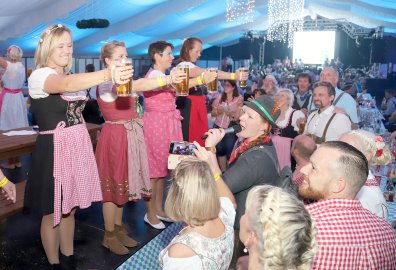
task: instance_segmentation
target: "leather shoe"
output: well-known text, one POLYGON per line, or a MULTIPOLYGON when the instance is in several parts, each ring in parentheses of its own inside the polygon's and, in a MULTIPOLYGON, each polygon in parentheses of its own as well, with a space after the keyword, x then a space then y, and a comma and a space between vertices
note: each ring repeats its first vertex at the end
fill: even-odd
POLYGON ((144 219, 144 221, 150 225, 152 227, 156 229, 162 230, 160 229, 165 229, 165 225, 161 222, 157 224, 152 224, 148 219, 147 214, 145 214, 144 219))
POLYGON ((163 217, 158 215, 155 216, 160 220, 167 222, 173 222, 175 221, 167 217, 163 217))

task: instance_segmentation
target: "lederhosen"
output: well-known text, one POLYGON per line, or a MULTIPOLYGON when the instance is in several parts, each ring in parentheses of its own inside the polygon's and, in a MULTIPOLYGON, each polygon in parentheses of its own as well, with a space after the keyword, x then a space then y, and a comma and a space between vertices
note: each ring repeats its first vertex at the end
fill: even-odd
MULTIPOLYGON (((336 115, 334 112, 326 124, 325 128, 321 137, 317 136, 313 134, 308 133, 307 135, 311 137, 315 142, 317 144, 321 144, 327 140, 325 140, 327 133, 328 129, 332 121, 336 115)), ((311 118, 307 125, 307 127, 308 127, 313 118, 317 115, 317 114, 311 118)))

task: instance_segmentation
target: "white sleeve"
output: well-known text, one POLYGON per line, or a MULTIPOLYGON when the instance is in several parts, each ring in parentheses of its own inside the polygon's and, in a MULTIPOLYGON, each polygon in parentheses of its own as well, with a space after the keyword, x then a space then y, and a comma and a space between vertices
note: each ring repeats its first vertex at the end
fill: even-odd
POLYGON ((351 95, 345 92, 344 93, 342 97, 341 97, 339 101, 335 106, 336 107, 340 107, 344 109, 346 111, 350 118, 353 123, 358 123, 359 121, 358 115, 357 112, 357 104, 356 102, 351 95))
POLYGON ((339 139, 343 134, 348 132, 351 131, 351 122, 348 117, 349 116, 343 115, 345 114, 337 113, 330 125, 329 129, 326 135, 326 141, 334 141, 339 140, 339 139))
POLYGON ((44 98, 48 96, 50 95, 44 91, 43 87, 46 80, 48 76, 53 74, 57 74, 55 70, 51 68, 47 67, 43 68, 41 68, 34 71, 33 71, 28 80, 29 96, 34 99, 44 98))
POLYGON ((156 70, 152 70, 148 76, 147 78, 155 78, 163 76, 165 76, 165 74, 160 71, 156 70))
POLYGON ((230 199, 226 197, 220 197, 220 201, 221 209, 219 215, 219 217, 225 225, 232 226, 233 228, 235 221, 236 211, 230 199))
POLYGON ((299 110, 296 110, 293 115, 292 120, 292 125, 294 128, 294 130, 298 132, 299 130, 299 128, 296 122, 297 122, 297 119, 301 118, 305 118, 305 117, 304 113, 299 110))

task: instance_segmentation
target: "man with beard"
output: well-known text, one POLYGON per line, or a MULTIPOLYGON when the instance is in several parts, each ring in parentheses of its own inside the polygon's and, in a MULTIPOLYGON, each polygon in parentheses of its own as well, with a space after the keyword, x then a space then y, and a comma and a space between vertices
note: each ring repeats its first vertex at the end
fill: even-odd
POLYGON ((325 82, 320 82, 315 85, 313 93, 313 101, 318 110, 310 114, 308 118, 304 133, 310 135, 314 140, 317 145, 327 141, 337 140, 343 134, 351 130, 351 123, 348 117, 344 114, 334 112, 335 108, 332 104, 335 96, 335 90, 331 83, 325 82))
MULTIPOLYGON (((348 93, 341 90, 337 87, 339 80, 339 72, 332 67, 325 67, 320 74, 320 82, 326 82, 331 83, 335 90, 335 95, 333 104, 335 108, 337 113, 343 113, 347 115, 350 119, 352 123, 352 128, 357 130, 359 120, 357 112, 357 104, 353 97, 348 93)), ((312 97, 309 104, 307 108, 312 108, 312 97)))
POLYGON ((300 170, 304 175, 303 183, 299 187, 299 194, 304 198, 315 199, 319 201, 306 206, 314 220, 318 230, 317 237, 318 252, 315 256, 312 269, 342 270, 347 269, 396 269, 396 231, 382 218, 377 216, 364 208, 359 201, 354 198, 367 179, 368 173, 368 163, 366 157, 354 147, 344 142, 335 141, 324 143, 311 157, 309 163, 300 170))

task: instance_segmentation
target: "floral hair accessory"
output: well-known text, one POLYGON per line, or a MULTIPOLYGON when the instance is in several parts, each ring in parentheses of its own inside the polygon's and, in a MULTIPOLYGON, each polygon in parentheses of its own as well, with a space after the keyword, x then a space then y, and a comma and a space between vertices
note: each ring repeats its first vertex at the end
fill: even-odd
POLYGON ((384 142, 383 138, 380 136, 375 136, 375 142, 384 142))
POLYGON ((375 157, 380 157, 383 153, 383 149, 379 149, 377 150, 375 155, 377 156, 375 157))

